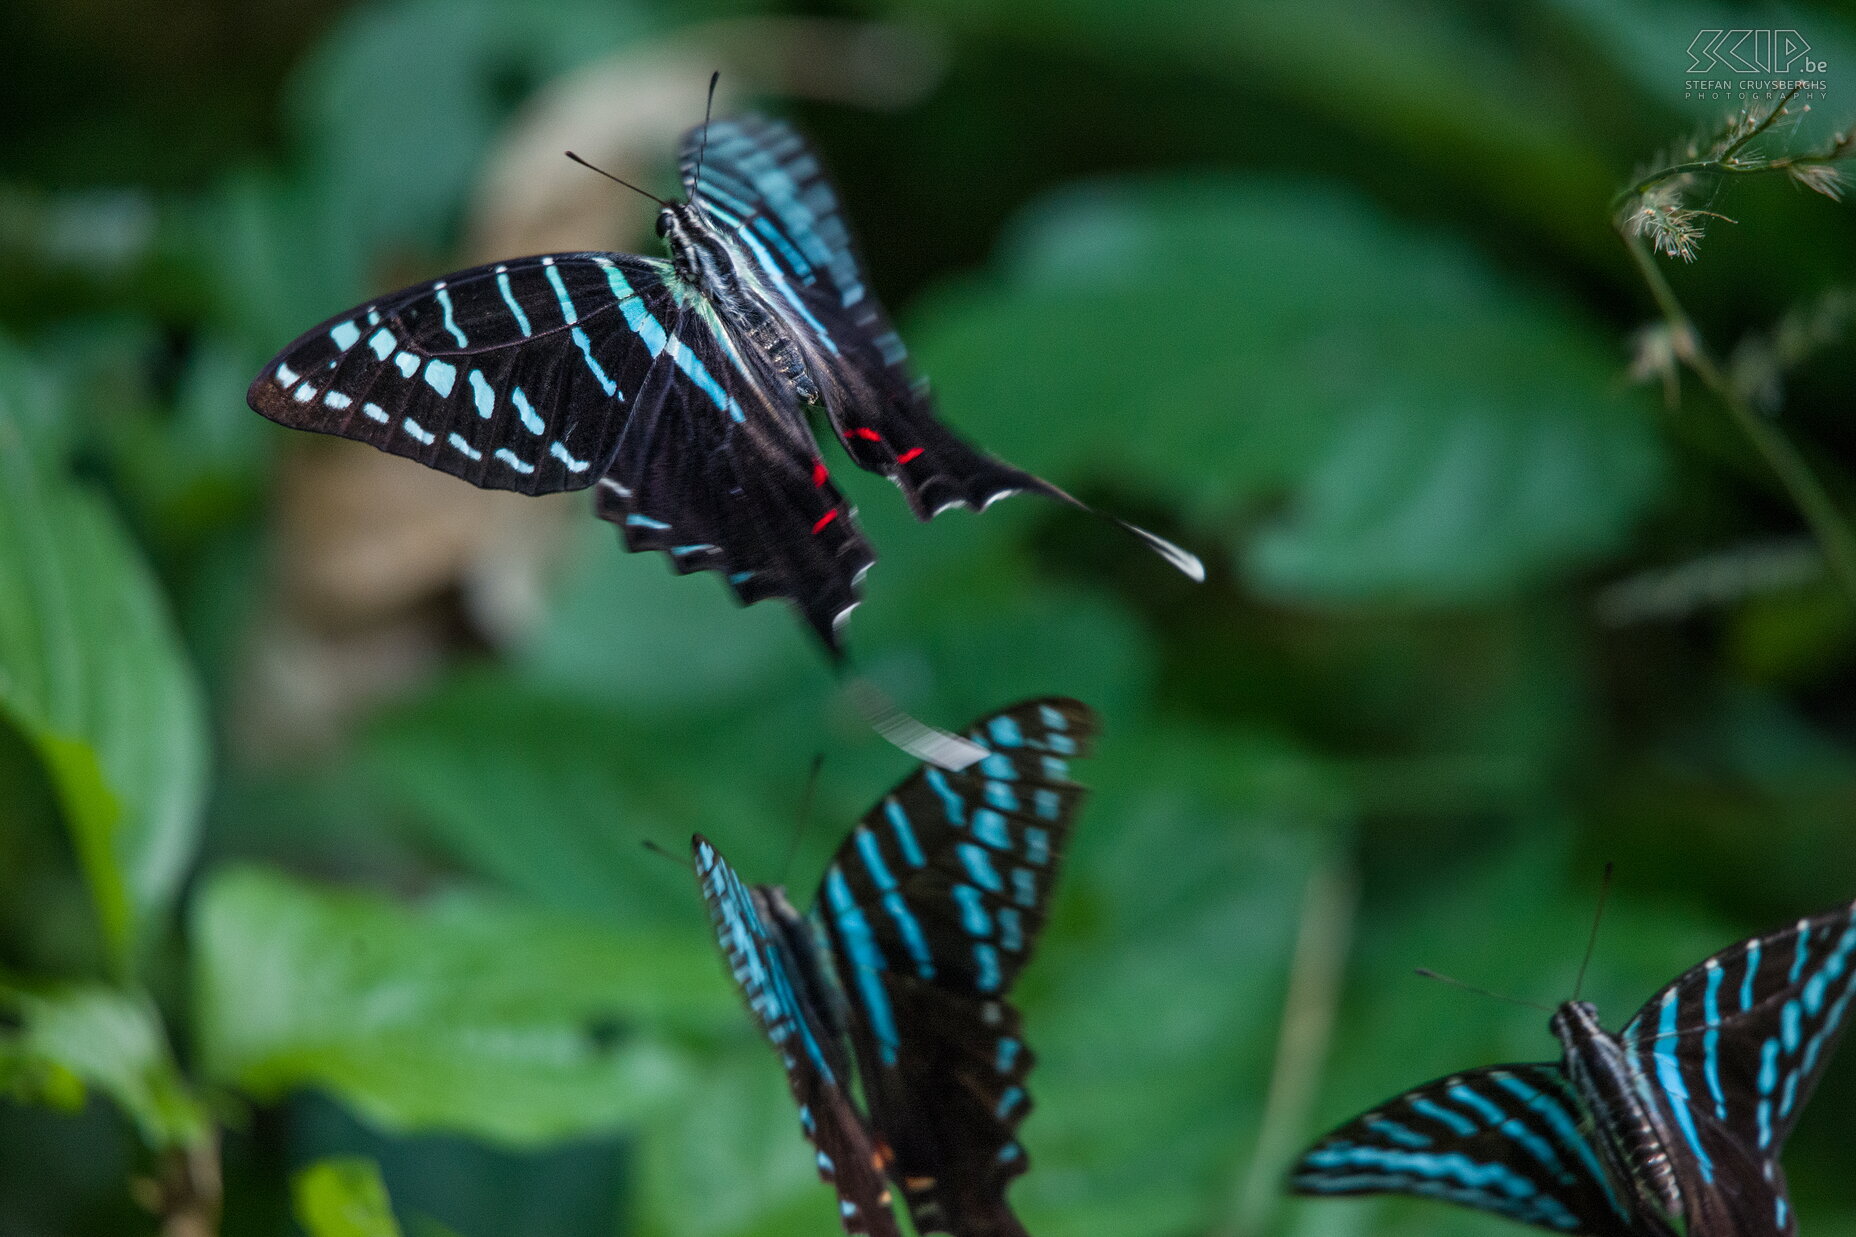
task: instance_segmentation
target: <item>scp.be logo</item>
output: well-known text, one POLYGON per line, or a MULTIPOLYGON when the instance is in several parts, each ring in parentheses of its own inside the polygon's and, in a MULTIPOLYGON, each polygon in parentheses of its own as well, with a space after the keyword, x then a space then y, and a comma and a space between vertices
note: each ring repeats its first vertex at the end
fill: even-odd
POLYGON ((1827 68, 1826 62, 1809 58, 1810 46, 1796 30, 1788 29, 1701 30, 1687 49, 1691 58, 1688 74, 1703 74, 1719 69, 1738 74, 1773 73, 1821 73, 1827 68))

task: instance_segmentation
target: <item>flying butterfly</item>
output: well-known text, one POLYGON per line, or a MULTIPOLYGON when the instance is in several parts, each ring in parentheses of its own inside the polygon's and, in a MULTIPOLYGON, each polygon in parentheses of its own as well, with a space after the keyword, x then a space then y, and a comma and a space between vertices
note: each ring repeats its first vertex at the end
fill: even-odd
POLYGON ((1025 1237, 1005 1198, 1006 1187, 1028 1164, 1014 1131, 1031 1107, 1025 1081, 1034 1061, 1007 995, 1035 944, 1082 789, 1069 778, 1069 759, 1088 754, 1097 726, 1091 710, 1074 700, 1044 699, 1024 703, 976 722, 968 735, 989 754, 962 773, 925 765, 893 789, 855 827, 827 868, 810 912, 802 916, 779 887, 746 886, 704 837, 693 838, 695 867, 726 961, 757 1022, 780 1054, 822 1179, 836 1187, 845 1231, 899 1237, 892 1196, 899 1191, 918 1232, 949 1232, 965 1237, 1025 1237))
MULTIPOLYGON (((677 572, 718 571, 742 604, 782 597, 798 608, 835 661, 842 658, 841 630, 875 557, 820 454, 808 410, 819 408, 854 463, 894 480, 920 520, 957 506, 979 509, 1020 490, 1077 502, 1054 485, 979 452, 937 421, 925 387, 911 378, 904 347, 873 294, 820 160, 791 126, 752 116, 708 122, 684 135, 680 163, 686 201, 661 203, 656 225, 670 259, 588 251, 509 259, 406 288, 344 312, 298 337, 261 371, 247 392, 252 409, 286 426, 356 439, 486 487, 535 494, 596 487, 596 513, 619 526, 628 550, 663 552, 677 572)), ((1199 559, 1156 536, 1117 520, 1196 580, 1204 577, 1199 559)))
POLYGON ((1856 904, 1740 943, 1700 963, 1658 993, 1615 1035, 1604 1030, 1591 1003, 1570 1000, 1555 1012, 1550 1025, 1564 1048, 1561 1063, 1492 1066, 1457 1073, 1400 1095, 1332 1132, 1302 1156, 1290 1173, 1291 1190, 1312 1196, 1398 1192, 1454 1202, 1560 1232, 1613 1237, 1784 1237, 1797 1229, 1777 1157, 1834 1050, 1856 992, 1856 904))

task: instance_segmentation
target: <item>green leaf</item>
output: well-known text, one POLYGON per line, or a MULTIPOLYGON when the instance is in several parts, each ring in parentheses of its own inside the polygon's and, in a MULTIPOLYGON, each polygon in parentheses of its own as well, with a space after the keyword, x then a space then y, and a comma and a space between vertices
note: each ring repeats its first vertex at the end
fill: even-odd
POLYGON ((990 279, 953 287, 927 304, 911 337, 944 405, 1001 454, 1072 485, 1092 474, 1168 496, 1194 524, 1239 530, 1273 504, 1280 507, 1240 556, 1253 586, 1282 598, 1451 604, 1500 597, 1555 578, 1616 549, 1657 493, 1664 465, 1650 409, 1619 385, 1612 345, 1446 240, 1400 227, 1365 205, 1311 187, 1208 178, 1097 183, 1060 194, 1029 211, 990 279))
POLYGON ((172 1056, 158 1012, 146 995, 93 984, 34 986, 0 983, 0 1006, 18 1018, 22 1029, 14 1036, 0 1037, 0 1079, 26 1098, 68 1110, 81 1107, 86 1088, 94 1088, 112 1099, 134 1122, 146 1144, 153 1149, 187 1146, 205 1135, 208 1120, 190 1092, 172 1056))
POLYGON ((1027 1041, 1039 1056, 1031 1086, 1038 1105, 1021 1132, 1033 1169, 1014 1189, 1015 1202, 1033 1231, 1085 1231, 1105 1237, 1213 1230, 1254 1149, 1282 1018, 1282 1005, 1304 888, 1333 848, 1329 826, 1345 809, 1333 779, 1293 749, 1251 735, 1168 728, 1149 730, 1145 742, 1118 747, 1110 731, 1099 764, 1080 775, 1104 789, 1086 809, 1064 877, 1056 922, 1021 986, 1027 1041))
MULTIPOLYGON (((1545 55, 1543 43, 1505 36, 1515 26, 1463 19, 1456 10, 1413 0, 1393 0, 1364 7, 1344 0, 1312 0, 1288 5, 1265 0, 1037 0, 1000 6, 982 0, 891 0, 886 7, 902 16, 1000 39, 1008 47, 1066 48, 1085 59, 1101 55, 1175 82, 1183 68, 1274 103, 1272 118, 1283 129, 1258 140, 1260 148, 1277 159, 1286 134, 1324 133, 1331 124, 1346 136, 1345 157, 1358 166, 1335 170, 1369 180, 1390 168, 1437 201, 1460 194, 1478 206, 1488 201, 1523 221, 1528 233, 1553 236, 1566 247, 1594 251, 1604 240, 1590 224, 1603 212, 1613 173, 1604 154, 1610 133, 1582 125, 1592 103, 1577 96, 1580 85, 1590 89, 1588 48, 1570 62, 1545 55)), ((1661 7, 1653 9, 1666 42, 1670 21, 1661 7)), ((1638 119, 1627 110, 1615 120, 1623 130, 1638 119)))
POLYGON ((388 1129, 457 1131, 512 1144, 532 1144, 615 1127, 653 1109, 686 1082, 687 1065, 654 1031, 709 1023, 733 1010, 698 910, 676 935, 614 932, 588 922, 534 913, 482 895, 456 891, 404 907, 377 895, 323 889, 254 869, 215 875, 195 906, 195 1019, 205 1074, 266 1101, 308 1085, 327 1089, 368 1119, 388 1129))
POLYGON ((374 1162, 360 1157, 332 1157, 318 1161, 296 1174, 291 1183, 294 1215, 310 1237, 400 1237, 400 1229, 394 1217, 384 1183, 374 1162))
POLYGON ((15 412, 22 396, 0 366, 0 717, 20 729, 52 779, 108 945, 119 967, 129 967, 149 926, 169 906, 196 846, 207 766, 207 743, 202 701, 155 580, 107 506, 63 474, 51 451, 34 444, 15 412))

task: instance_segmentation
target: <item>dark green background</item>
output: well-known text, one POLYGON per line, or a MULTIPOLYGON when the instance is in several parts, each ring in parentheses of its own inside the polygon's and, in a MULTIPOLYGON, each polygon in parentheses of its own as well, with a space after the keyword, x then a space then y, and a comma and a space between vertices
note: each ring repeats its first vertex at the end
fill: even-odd
MULTIPOLYGON (((689 124, 712 66, 743 101, 794 117, 834 169, 875 278, 950 422, 1005 457, 1201 551, 1212 578, 1195 589, 1099 521, 1026 498, 919 527, 880 480, 849 479, 880 560, 849 634, 869 674, 918 714, 948 725, 1036 692, 1080 696, 1107 728, 1052 928, 1020 991, 1040 1063, 1016 1205, 1034 1232, 1112 1237, 1499 1233, 1502 1222, 1414 1201, 1285 1202, 1270 1186, 1303 1140, 1402 1086, 1470 1064, 1554 1056, 1545 1016, 1414 979, 1417 965, 1546 1005, 1570 996, 1606 860, 1618 878, 1585 991, 1617 1026, 1665 979, 1739 937, 1856 896, 1856 627, 1780 488, 1697 383, 1674 410, 1625 373, 1652 306, 1608 220, 1612 192, 1728 105, 1683 98, 1687 45, 1705 27, 1795 27, 1831 87, 1781 145, 1808 146, 1856 116, 1856 28, 1839 5, 1460 0, 877 0, 869 6, 399 0, 365 5, 14 1, 0 72, 0 1089, 0 1235, 152 1232, 127 1183, 209 1119, 225 1127, 226 1234, 291 1232, 290 1175, 327 1154, 374 1157, 409 1234, 742 1237, 835 1229, 776 1066, 727 989, 690 876, 638 849, 707 832, 749 877, 808 887, 838 835, 906 764, 865 731, 786 609, 734 610, 715 578, 672 579, 660 558, 626 557, 578 499, 518 547, 544 561, 537 598, 464 570, 361 621, 312 613, 291 537, 335 510, 314 479, 360 465, 248 412, 244 384, 296 332, 371 294, 475 260, 468 223, 500 204, 488 169, 541 92, 576 91, 552 143, 586 149, 663 102, 662 65, 688 63, 689 124), (811 827, 786 865, 808 760, 828 753, 811 827), (1291 974, 1301 978, 1292 1050, 1277 1064, 1291 974)), ((1719 353, 1851 278, 1856 229, 1848 209, 1775 178, 1720 187, 1699 263, 1665 268, 1719 353)), ((1785 1157, 1807 1233, 1856 1235, 1856 1066, 1836 1064, 1785 1157)), ((1787 380, 1778 417, 1841 503, 1851 497, 1851 345, 1846 328, 1787 380)), ((604 228, 575 243, 649 245, 649 205, 610 186, 604 228)), ((447 530, 513 520, 449 482, 428 486, 447 530)), ((624 169, 668 190, 674 127, 655 162, 624 169)))

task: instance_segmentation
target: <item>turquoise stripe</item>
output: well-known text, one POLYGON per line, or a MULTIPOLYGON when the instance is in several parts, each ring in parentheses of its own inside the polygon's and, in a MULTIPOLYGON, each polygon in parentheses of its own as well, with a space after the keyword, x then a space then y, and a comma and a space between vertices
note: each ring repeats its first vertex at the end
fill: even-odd
POLYGON ((1724 975, 1718 965, 1709 965, 1704 999, 1704 1015, 1708 1028, 1704 1036, 1704 1072, 1711 1096, 1714 1100, 1716 1119, 1725 1122, 1727 1114, 1719 1068, 1720 1014, 1718 1004, 1718 993, 1724 975))
POLYGON ((530 322, 522 307, 513 296, 507 271, 501 269, 495 277, 503 299, 515 320, 522 335, 527 338, 533 334, 530 322))
POLYGON ((856 989, 885 1064, 894 1065, 899 1041, 891 1007, 879 973, 885 968, 873 934, 863 913, 857 906, 842 872, 834 865, 829 871, 826 882, 827 902, 839 940, 843 943, 853 963, 856 989))
POLYGON ((468 338, 457 326, 454 319, 452 299, 449 290, 441 284, 434 290, 443 312, 444 325, 455 339, 460 347, 468 347, 468 338))
POLYGON ((571 325, 578 321, 577 312, 565 288, 557 267, 550 261, 544 261, 543 270, 555 293, 565 324, 571 325))
POLYGON ((915 837, 906 813, 893 795, 885 801, 885 813, 894 835, 906 861, 913 867, 918 868, 925 866, 925 857, 915 837))

